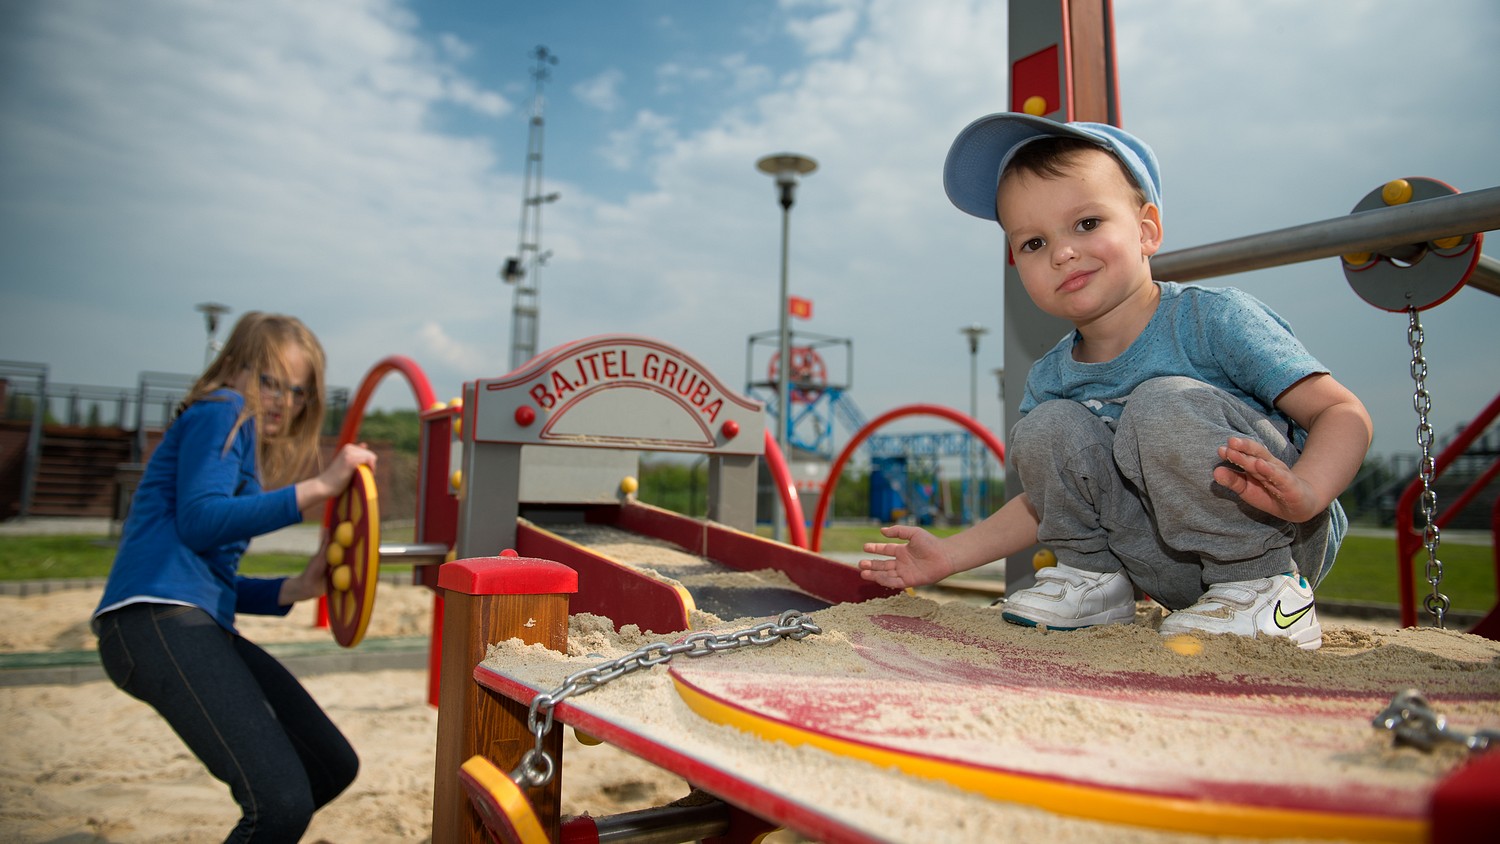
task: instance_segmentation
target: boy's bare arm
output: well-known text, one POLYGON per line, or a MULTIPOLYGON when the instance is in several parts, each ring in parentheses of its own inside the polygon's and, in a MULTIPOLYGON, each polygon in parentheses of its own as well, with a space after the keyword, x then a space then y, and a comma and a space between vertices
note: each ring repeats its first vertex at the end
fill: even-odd
POLYGON ((1025 493, 1014 498, 977 525, 950 537, 939 539, 921 528, 907 525, 893 525, 882 528, 882 534, 899 542, 864 544, 865 553, 879 555, 887 559, 864 559, 859 561, 862 577, 890 588, 906 588, 934 583, 949 576, 1019 552, 1035 543, 1038 521, 1025 493))
POLYGON ((1271 456, 1261 443, 1236 436, 1220 448, 1220 456, 1241 469, 1240 473, 1221 466, 1214 471, 1215 480, 1257 508, 1292 522, 1304 522, 1322 513, 1355 477, 1372 441, 1373 429, 1368 412, 1357 397, 1329 374, 1318 374, 1307 377, 1284 392, 1275 404, 1309 433, 1301 456, 1292 468, 1271 456))

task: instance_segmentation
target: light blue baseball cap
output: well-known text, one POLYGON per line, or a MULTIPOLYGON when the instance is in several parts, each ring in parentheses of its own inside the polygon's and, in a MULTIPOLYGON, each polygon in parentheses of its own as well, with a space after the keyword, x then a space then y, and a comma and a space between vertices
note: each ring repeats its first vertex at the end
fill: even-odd
POLYGON ((1144 142, 1115 126, 1085 122, 1063 123, 1026 114, 1008 112, 993 114, 975 120, 960 132, 950 148, 944 167, 944 186, 950 200, 962 211, 985 220, 997 220, 996 197, 1000 176, 1018 150, 1032 141, 1053 137, 1076 138, 1096 144, 1115 155, 1144 191, 1148 200, 1161 208, 1160 170, 1155 154, 1144 142))

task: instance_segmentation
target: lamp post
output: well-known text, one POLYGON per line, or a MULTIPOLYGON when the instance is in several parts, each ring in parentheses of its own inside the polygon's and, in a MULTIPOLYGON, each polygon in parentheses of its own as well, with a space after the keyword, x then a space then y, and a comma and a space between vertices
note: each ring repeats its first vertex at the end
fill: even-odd
MULTIPOLYGON (((778 318, 777 417, 776 441, 784 457, 790 462, 789 438, 790 360, 788 272, 788 242, 790 213, 799 176, 810 174, 818 167, 814 159, 794 153, 779 153, 763 157, 755 164, 759 170, 773 177, 779 190, 779 201, 783 210, 782 221, 779 310, 778 318)), ((781 540, 785 517, 782 507, 774 507, 773 538, 781 540)))
POLYGON ((206 302, 195 305, 195 310, 204 313, 207 337, 207 345, 205 353, 204 367, 205 371, 213 360, 220 348, 216 340, 216 336, 220 316, 230 311, 228 306, 212 302, 206 302))
MULTIPOLYGON (((980 337, 988 332, 987 328, 978 324, 971 324, 960 329, 960 333, 967 337, 970 354, 970 416, 977 421, 978 410, 977 393, 977 355, 980 337)), ((968 485, 965 498, 965 505, 971 523, 976 522, 979 507, 977 479, 979 464, 977 453, 977 445, 971 436, 966 456, 968 485)))

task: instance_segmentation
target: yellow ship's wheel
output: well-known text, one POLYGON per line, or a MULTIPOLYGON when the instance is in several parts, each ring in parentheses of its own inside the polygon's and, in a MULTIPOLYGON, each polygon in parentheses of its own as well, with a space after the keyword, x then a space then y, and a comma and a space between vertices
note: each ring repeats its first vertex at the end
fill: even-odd
POLYGON ((330 537, 327 547, 326 596, 330 628, 337 642, 346 647, 353 647, 361 641, 369 622, 374 604, 379 570, 379 511, 373 475, 368 466, 357 466, 349 486, 335 500, 324 528, 330 537))

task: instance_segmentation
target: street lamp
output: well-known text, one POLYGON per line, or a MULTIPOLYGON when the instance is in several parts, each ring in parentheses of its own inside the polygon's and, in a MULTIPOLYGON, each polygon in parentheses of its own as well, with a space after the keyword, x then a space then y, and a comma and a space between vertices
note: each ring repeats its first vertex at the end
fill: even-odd
MULTIPOLYGON (((988 332, 987 328, 977 323, 960 328, 960 333, 967 337, 971 359, 970 374, 970 416, 977 421, 978 410, 977 393, 977 355, 980 337, 988 332)), ((968 465, 968 487, 965 498, 970 523, 977 521, 979 505, 977 477, 980 464, 977 453, 977 446, 971 434, 967 457, 968 465)))
MULTIPOLYGON (((794 202, 795 189, 800 176, 812 173, 818 166, 812 158, 793 153, 779 153, 766 156, 758 160, 756 165, 759 170, 773 177, 779 190, 779 201, 783 210, 782 223, 779 312, 778 316, 777 419, 776 441, 784 457, 790 461, 789 439, 790 359, 788 273, 788 241, 790 212, 794 202)), ((774 506, 773 537, 780 541, 785 517, 783 508, 774 506)))
POLYGON ((207 334, 207 345, 205 354, 204 369, 206 370, 211 363, 221 347, 216 341, 216 336, 220 316, 230 311, 229 306, 212 302, 206 302, 195 305, 195 310, 204 314, 207 334))

